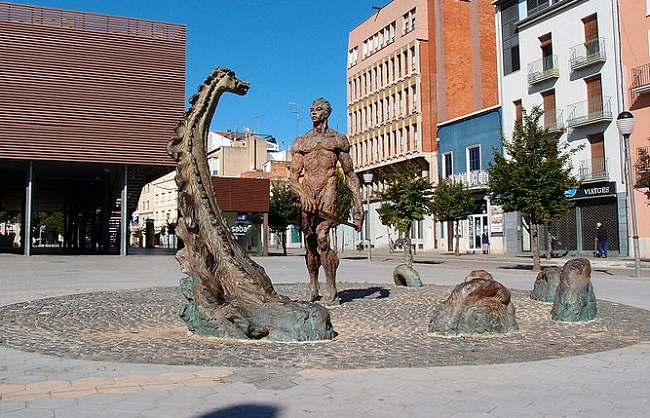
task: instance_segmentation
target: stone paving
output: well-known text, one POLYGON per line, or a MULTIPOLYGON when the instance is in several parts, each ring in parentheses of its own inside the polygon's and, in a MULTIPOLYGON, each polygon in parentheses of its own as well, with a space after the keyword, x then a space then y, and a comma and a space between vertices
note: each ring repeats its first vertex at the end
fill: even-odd
MULTIPOLYGON (((184 300, 177 287, 152 288, 79 294, 36 300, 0 308, 0 343, 6 347, 42 354, 82 359, 123 362, 232 367, 347 369, 491 364, 532 361, 578 355, 616 349, 650 339, 650 315, 643 309, 599 300, 597 319, 579 323, 561 323, 550 319, 550 304, 529 299, 527 291, 512 291, 520 331, 502 335, 457 337, 452 338, 427 334, 432 309, 449 295, 452 287, 428 285, 418 289, 385 284, 340 283, 341 305, 330 309, 333 324, 338 335, 334 340, 304 343, 282 343, 267 341, 242 341, 199 337, 190 334, 179 315, 184 300)), ((276 286, 277 291, 294 299, 307 294, 307 284, 281 284, 276 286)))
MULTIPOLYGON (((0 407, 1 418, 117 417, 186 418, 402 417, 579 418, 646 417, 650 408, 650 342, 648 326, 650 291, 648 263, 643 265, 644 278, 632 278, 629 260, 594 260, 593 281, 598 300, 598 318, 584 323, 566 324, 549 321, 550 306, 526 297, 536 275, 519 267, 528 261, 494 256, 453 258, 419 254, 418 270, 427 286, 416 290, 392 286, 392 260, 377 257, 377 261, 342 260, 340 271, 343 304, 331 309, 333 324, 339 335, 335 341, 307 343, 238 342, 192 337, 177 316, 183 301, 178 290, 178 265, 171 257, 0 257, 0 407), (431 311, 471 269, 486 268, 511 290, 521 331, 501 336, 448 338, 426 334, 431 311), (373 283, 355 282, 354 278, 372 278, 373 283), (438 367, 443 359, 449 367, 438 367), (181 356, 168 355, 177 349, 181 356)), ((260 259, 278 291, 298 299, 306 294, 303 257, 271 257, 260 259)))

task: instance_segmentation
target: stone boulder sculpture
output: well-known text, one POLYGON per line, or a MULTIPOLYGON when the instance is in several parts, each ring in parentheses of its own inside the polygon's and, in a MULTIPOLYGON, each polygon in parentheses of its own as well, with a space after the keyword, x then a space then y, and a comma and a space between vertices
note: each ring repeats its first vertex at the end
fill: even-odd
POLYGON ((465 278, 464 281, 467 282, 477 278, 489 280, 494 280, 493 276, 488 272, 485 270, 480 269, 478 270, 474 270, 469 273, 465 278))
POLYGON ((509 290, 504 286, 495 280, 486 278, 473 278, 456 286, 446 300, 435 308, 429 327, 429 332, 448 336, 478 334, 496 334, 517 331, 519 327, 515 316, 515 308, 512 302, 509 290))
POLYGON ((404 249, 404 263, 397 265, 393 272, 394 283, 399 286, 414 287, 420 287, 423 285, 419 274, 413 267, 413 253, 410 238, 406 238, 406 243, 403 245, 404 249))
POLYGON ((597 311, 596 299, 590 278, 591 274, 591 265, 589 260, 585 258, 578 258, 567 261, 563 267, 561 273, 559 283, 553 303, 551 314, 553 320, 567 322, 576 322, 592 320, 596 317, 597 311))
POLYGON ((538 275, 535 281, 533 289, 530 294, 530 298, 536 300, 543 302, 548 302, 552 303, 554 301, 557 289, 559 284, 561 272, 560 268, 553 266, 543 269, 538 275))

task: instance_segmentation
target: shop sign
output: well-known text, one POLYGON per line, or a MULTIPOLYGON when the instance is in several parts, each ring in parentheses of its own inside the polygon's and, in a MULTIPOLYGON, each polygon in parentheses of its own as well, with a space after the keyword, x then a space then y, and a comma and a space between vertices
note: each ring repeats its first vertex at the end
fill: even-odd
POLYGON ((574 189, 569 190, 564 193, 571 199, 581 199, 605 196, 610 196, 616 194, 616 182, 602 182, 600 183, 592 183, 585 185, 584 184, 574 189))
POLYGON ((245 224, 239 223, 239 224, 231 226, 231 231, 233 235, 237 237, 246 236, 248 232, 249 232, 253 225, 251 224, 245 224))

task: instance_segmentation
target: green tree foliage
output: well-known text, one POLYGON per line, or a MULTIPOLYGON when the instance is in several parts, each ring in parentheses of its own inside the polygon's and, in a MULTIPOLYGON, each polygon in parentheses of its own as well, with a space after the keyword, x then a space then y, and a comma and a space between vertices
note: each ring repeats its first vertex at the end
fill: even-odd
POLYGON ((53 234, 58 234, 63 232, 64 222, 64 218, 62 212, 35 212, 34 217, 34 224, 35 228, 45 227, 46 231, 53 234))
POLYGON ((460 256, 459 246, 460 238, 460 221, 466 219, 474 210, 476 205, 468 189, 460 182, 456 182, 451 179, 445 179, 438 185, 433 194, 433 200, 432 211, 440 221, 450 222, 454 222, 455 240, 455 255, 460 256))
MULTIPOLYGON (((350 210, 352 206, 352 195, 346 184, 345 177, 342 170, 338 168, 337 173, 336 196, 336 215, 344 220, 348 219, 350 214, 350 210)), ((334 225, 338 227, 338 224, 334 225)))
POLYGON ((540 252, 539 225, 564 216, 571 205, 564 192, 574 187, 578 182, 570 173, 570 158, 579 148, 571 150, 569 144, 565 142, 561 144, 557 141, 561 133, 550 135, 548 129, 542 129, 539 124, 543 111, 538 107, 534 107, 530 112, 522 111, 522 119, 516 121, 511 140, 507 140, 502 133, 503 155, 497 149, 493 149, 493 162, 489 164, 488 172, 490 176, 489 189, 493 202, 502 206, 504 211, 511 212, 518 211, 530 221, 533 256, 533 271, 541 271, 540 252))
POLYGON ((396 168, 380 170, 379 175, 386 181, 384 190, 375 193, 375 197, 383 202, 377 210, 382 224, 393 227, 404 235, 407 244, 403 246, 405 253, 405 265, 412 267, 412 250, 410 232, 413 221, 421 220, 427 215, 431 214, 432 197, 433 191, 428 179, 421 177, 419 165, 407 165, 396 168))
POLYGON ((286 230, 291 225, 299 225, 299 202, 298 198, 287 185, 274 185, 271 192, 269 218, 269 229, 275 233, 280 234, 283 248, 283 254, 287 256, 286 243, 286 230))

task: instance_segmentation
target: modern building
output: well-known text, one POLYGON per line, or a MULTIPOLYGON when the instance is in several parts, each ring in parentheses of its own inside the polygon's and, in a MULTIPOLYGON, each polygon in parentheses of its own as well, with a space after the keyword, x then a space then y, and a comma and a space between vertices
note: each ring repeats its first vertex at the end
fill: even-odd
POLYGON ((6 213, 15 234, 20 226, 19 239, 10 240, 17 247, 4 247, 0 250, 25 253, 48 252, 126 254, 128 246, 128 225, 144 184, 172 170, 175 164, 166 152, 166 145, 184 111, 186 27, 176 24, 0 2, 0 78, 3 84, 0 99, 0 146, 4 150, 0 159, 0 212, 6 213), (60 237, 54 245, 46 245, 38 239, 45 225, 37 222, 43 215, 59 219, 59 226, 54 228, 60 237))
MULTIPOLYGON (((568 142, 574 150, 572 172, 579 180, 579 186, 572 195, 574 209, 563 219, 552 224, 552 234, 573 252, 590 254, 594 251, 597 222, 602 222, 609 230, 609 248, 612 253, 629 254, 628 234, 627 197, 623 172, 623 147, 615 122, 617 114, 625 108, 625 95, 621 86, 624 80, 621 68, 619 16, 617 2, 612 0, 502 0, 492 2, 496 5, 500 87, 504 131, 507 136, 511 134, 516 120, 521 117, 522 109, 529 111, 536 105, 544 110, 543 125, 553 132, 564 132, 558 141, 568 142)), ((531 250, 527 221, 518 214, 504 214, 505 249, 508 254, 531 250)), ((635 13, 646 13, 645 7, 635 13)), ((633 42, 646 42, 646 37, 633 42)))
MULTIPOLYGON (((619 0, 620 36, 623 97, 624 109, 629 111, 634 115, 635 127, 630 137, 630 150, 632 163, 638 165, 641 153, 650 154, 650 0, 619 0)), ((649 203, 644 193, 648 189, 635 191, 635 205, 641 258, 650 258, 650 208, 649 203)), ((648 173, 639 173, 637 168, 636 173, 638 177, 648 173)))
MULTIPOLYGON (((490 146, 498 142, 499 133, 493 112, 498 112, 498 93, 494 17, 494 8, 489 2, 402 0, 394 0, 375 11, 373 15, 352 30, 349 35, 347 72, 348 132, 355 169, 360 174, 371 172, 375 173, 372 185, 365 188, 381 188, 383 181, 379 174, 383 168, 411 164, 421 167, 421 176, 427 176, 435 186, 441 177, 462 176, 469 181, 488 166, 490 146), (441 147, 450 156, 454 154, 453 166, 449 159, 443 173, 441 168, 441 147), (473 149, 478 146, 480 159, 476 159, 473 149), (479 130, 490 129, 489 136, 482 135, 479 130), (466 136, 473 128, 474 138, 466 136), (456 142, 463 137, 464 143, 456 142)), ((447 250, 449 236, 447 224, 438 224, 431 218, 413 224, 412 237, 418 248, 447 250)), ((380 224, 376 210, 380 202, 371 202, 368 218, 371 226, 370 243, 374 246, 386 246, 398 236, 380 224)), ((485 182, 473 184, 479 214, 486 210, 483 190, 485 182)), ((466 222, 464 245, 470 249, 473 238, 469 237, 470 225, 466 222)))

